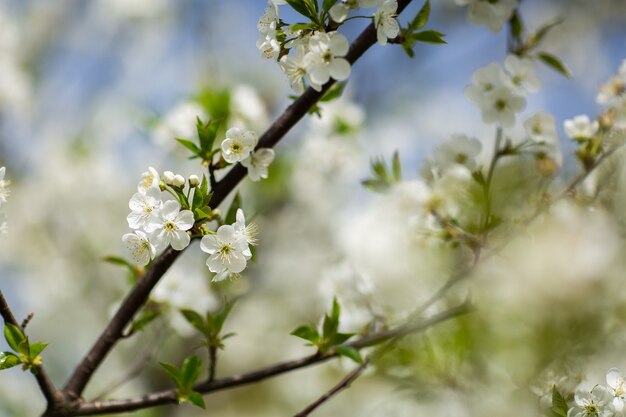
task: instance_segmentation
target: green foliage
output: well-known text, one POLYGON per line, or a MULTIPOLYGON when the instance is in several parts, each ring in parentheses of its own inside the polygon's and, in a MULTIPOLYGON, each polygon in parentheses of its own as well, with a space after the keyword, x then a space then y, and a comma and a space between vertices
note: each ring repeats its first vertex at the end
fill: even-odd
POLYGON ((569 408, 565 399, 555 386, 553 386, 552 395, 552 407, 551 411, 557 416, 566 417, 568 412, 569 408))
POLYGON ((204 336, 203 346, 204 345, 211 348, 217 348, 221 349, 224 347, 223 340, 234 335, 233 332, 222 336, 222 330, 225 322, 232 310, 235 303, 233 302, 225 302, 222 309, 214 313, 208 312, 204 317, 196 311, 189 309, 184 309, 180 310, 181 313, 187 321, 191 325, 204 336))
POLYGON ((28 338, 23 333, 20 328, 10 323, 5 323, 4 330, 4 335, 7 342, 11 348, 15 353, 9 352, 0 352, 0 370, 8 369, 22 363, 22 370, 31 370, 32 373, 36 373, 36 367, 42 363, 41 353, 48 345, 40 342, 30 344, 28 338))
POLYGON ((143 330, 146 327, 156 319, 162 315, 162 310, 158 308, 156 309, 149 309, 143 312, 138 318, 133 321, 131 325, 130 334, 143 330))
POLYGON ((163 362, 159 362, 162 367, 174 382, 177 388, 177 396, 179 404, 186 401, 194 405, 204 409, 205 405, 202 395, 198 392, 193 390, 193 388, 200 375, 202 368, 202 361, 195 355, 185 359, 180 369, 173 365, 163 362))
POLYGON ((196 99, 198 103, 202 106, 213 120, 219 120, 226 124, 230 116, 230 104, 231 98, 230 91, 226 89, 218 90, 209 88, 205 88, 198 96, 196 99))
POLYGON ((314 22, 318 22, 318 15, 319 7, 316 0, 286 0, 289 5, 295 10, 302 15, 308 18, 314 22))
POLYGON ((132 263, 124 258, 116 256, 105 256, 102 260, 108 263, 119 266, 127 270, 130 283, 133 284, 138 280, 142 273, 143 269, 132 263))
POLYGON ((446 35, 434 30, 430 30, 420 31, 427 23, 430 17, 430 1, 427 0, 419 11, 406 28, 401 28, 401 44, 404 50, 410 57, 414 57, 413 47, 416 42, 420 42, 434 44, 447 44, 442 38, 446 35))
POLYGON ((308 341, 311 345, 316 347, 320 353, 334 352, 340 356, 344 356, 353 360, 358 363, 363 363, 363 360, 358 350, 352 347, 343 344, 355 334, 349 333, 342 333, 338 331, 340 316, 340 306, 336 298, 334 298, 332 309, 330 314, 325 314, 321 328, 321 332, 313 326, 307 325, 300 326, 290 333, 292 335, 308 341))
POLYGON ((322 9, 324 12, 328 12, 332 6, 336 3, 336 0, 323 0, 322 9))
POLYGON ((197 222, 201 222, 211 218, 211 213, 212 211, 209 205, 213 192, 209 192, 209 184, 205 175, 203 175, 202 181, 194 190, 192 201, 192 211, 194 215, 197 222))
POLYGON ((201 159, 203 165, 207 166, 212 163, 212 158, 214 154, 213 147, 216 138, 221 125, 220 119, 213 119, 205 123, 197 116, 196 123, 196 127, 198 139, 198 144, 197 144, 190 140, 182 138, 176 138, 177 141, 193 154, 188 159, 201 159))
POLYGON ((537 55, 540 60, 554 70, 558 72, 567 77, 571 77, 571 73, 560 60, 559 58, 553 55, 543 52, 539 52, 537 55))
POLYGON ((393 154, 391 170, 387 166, 387 165, 382 157, 377 159, 372 159, 371 164, 371 170, 374 178, 367 179, 362 181, 362 185, 368 189, 375 192, 386 192, 393 185, 401 181, 401 168, 398 151, 393 154))

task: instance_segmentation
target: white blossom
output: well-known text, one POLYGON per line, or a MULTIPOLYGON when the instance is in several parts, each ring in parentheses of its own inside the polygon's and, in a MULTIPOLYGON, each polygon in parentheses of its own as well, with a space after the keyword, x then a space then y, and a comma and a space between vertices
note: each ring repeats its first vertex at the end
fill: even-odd
MULTIPOLYGON (((304 83, 304 79, 307 73, 309 60, 305 59, 306 55, 306 49, 302 46, 296 47, 296 51, 294 55, 285 55, 280 59, 279 64, 281 68, 288 78, 292 89, 297 95, 303 93, 305 87, 304 83)), ((317 91, 321 90, 321 84, 311 84, 317 91)))
POLYGON ((567 417, 610 417, 613 415, 614 411, 611 405, 611 396, 606 388, 600 385, 596 385, 591 391, 577 390, 575 394, 575 406, 570 409, 567 414, 567 417))
POLYGON ((503 81, 506 77, 501 66, 496 63, 492 63, 487 66, 479 69, 474 72, 471 78, 472 80, 472 84, 465 88, 465 96, 472 101, 479 102, 485 95, 489 94, 502 84, 503 81))
POLYGON ((518 0, 455 0, 458 5, 469 5, 469 21, 473 24, 483 24, 489 28, 492 32, 499 32, 502 28, 503 24, 510 18, 518 4, 518 0))
POLYGON ((597 97, 597 103, 602 104, 616 105, 623 104, 626 100, 626 60, 624 60, 618 73, 612 77, 605 83, 601 85, 597 97))
POLYGON ((173 183, 175 175, 172 171, 165 171, 163 174, 163 179, 165 183, 165 184, 170 185, 173 183))
POLYGON ((260 36, 256 43, 257 48, 261 51, 264 59, 277 59, 279 55, 280 51, 280 44, 277 38, 277 29, 276 22, 272 22, 269 26, 266 32, 260 33, 260 36))
POLYGON ((527 134, 532 141, 550 145, 556 145, 558 141, 555 118, 550 114, 543 112, 539 112, 524 121, 523 126, 527 134))
POLYGON ((587 115, 580 115, 575 117, 564 122, 564 129, 567 135, 571 138, 580 141, 590 139, 598 132, 599 128, 599 122, 595 119, 592 123, 587 115))
POLYGON ((606 381, 609 388, 609 393, 614 397, 612 403, 614 408, 617 412, 621 412, 624 408, 624 404, 626 395, 626 384, 623 376, 620 370, 616 368, 612 368, 607 371, 606 377, 606 381))
POLYGON ((469 137, 465 135, 458 134, 453 136, 450 140, 437 146, 434 151, 434 163, 443 170, 454 165, 460 165, 464 166, 471 171, 475 170, 477 166, 476 162, 476 158, 480 152, 482 147, 478 139, 469 137))
POLYGON ((484 123, 496 123, 505 128, 512 127, 515 123, 515 114, 522 111, 525 107, 526 103, 525 99, 516 95, 509 89, 503 86, 499 86, 488 94, 482 96, 477 103, 481 110, 482 114, 482 119, 484 123))
POLYGON ((249 250, 245 240, 243 240, 232 225, 224 225, 219 227, 216 234, 207 235, 202 238, 200 246, 202 250, 210 255, 206 262, 210 271, 216 273, 213 282, 221 281, 231 276, 236 276, 246 268, 249 250))
POLYGON ((307 57, 310 61, 307 77, 312 87, 319 91, 321 90, 321 85, 325 84, 331 77, 339 81, 345 80, 349 77, 351 70, 349 62, 343 57, 348 52, 349 46, 347 38, 337 32, 324 33, 319 32, 311 37, 309 44, 310 50, 307 57))
POLYGON ((275 154, 272 148, 261 148, 252 153, 249 157, 241 161, 241 164, 248 169, 248 175, 252 181, 259 181, 261 178, 266 179, 268 176, 268 167, 274 159, 275 154))
POLYGON ((5 203, 7 202, 7 198, 10 193, 10 191, 8 187, 10 185, 10 181, 4 179, 6 171, 6 167, 1 167, 0 170, 0 207, 5 203))
POLYGON ((152 167, 148 167, 148 171, 142 173, 142 179, 138 185, 138 190, 140 193, 144 193, 151 187, 158 187, 160 182, 160 177, 157 171, 152 167))
POLYGON ((221 146, 223 159, 230 163, 235 163, 247 158, 253 150, 258 142, 257 134, 253 131, 247 131, 237 128, 231 128, 226 133, 226 139, 223 140, 221 146))
POLYGON ((395 17, 398 5, 396 0, 384 0, 378 7, 374 15, 374 23, 377 30, 377 39, 379 44, 384 45, 386 44, 388 39, 392 39, 398 36, 400 30, 399 25, 395 17))
POLYGON ((139 229, 145 226, 152 217, 156 211, 160 209, 162 205, 160 188, 152 186, 143 193, 139 192, 134 194, 129 202, 129 207, 132 211, 127 217, 127 221, 130 228, 135 229, 139 229))
POLYGON ((333 21, 338 23, 342 23, 348 16, 350 10, 359 8, 369 8, 374 6, 378 0, 344 0, 338 2, 330 8, 329 13, 333 21))
POLYGON ((153 244, 149 241, 148 236, 143 232, 137 229, 137 231, 123 235, 122 239, 136 264, 143 266, 147 265, 156 255, 156 249, 153 244))
POLYGON ((172 182, 172 186, 178 188, 179 188, 183 187, 185 183, 185 179, 182 175, 178 174, 176 174, 173 179, 172 182))
MULTIPOLYGON (((246 226, 245 219, 245 215, 242 209, 240 207, 236 213, 236 222, 232 225, 235 231, 236 238, 242 241, 246 242, 247 245, 256 245, 258 241, 257 237, 258 233, 258 227, 255 223, 251 223, 246 226)), ((244 251, 244 255, 247 257, 251 256, 251 252, 249 251, 244 251)))
POLYGON ((509 76, 507 79, 508 83, 515 93, 520 94, 524 94, 525 90, 529 92, 535 92, 539 91, 541 85, 541 81, 534 73, 534 66, 533 61, 527 58, 521 58, 515 55, 510 55, 505 59, 504 66, 509 76))
POLYGON ((193 188, 198 186, 200 182, 199 178, 197 175, 193 174, 188 177, 188 182, 190 187, 193 188))
POLYGON ((194 217, 192 212, 188 210, 181 210, 180 203, 170 200, 165 202, 156 215, 151 218, 145 227, 145 231, 150 233, 150 239, 157 250, 161 250, 171 244, 172 248, 176 250, 181 250, 188 246, 190 241, 189 235, 186 231, 190 229, 194 223, 194 217))

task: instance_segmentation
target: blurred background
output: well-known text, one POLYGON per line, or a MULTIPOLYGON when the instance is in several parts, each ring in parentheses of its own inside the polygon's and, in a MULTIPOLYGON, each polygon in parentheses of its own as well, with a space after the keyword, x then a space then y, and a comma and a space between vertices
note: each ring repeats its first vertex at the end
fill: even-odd
MULTIPOLYGON (((195 139, 194 117, 208 118, 226 112, 232 125, 241 125, 261 133, 291 101, 288 81, 274 61, 264 61, 254 43, 258 36, 256 24, 267 4, 260 0, 207 1, 197 0, 1 0, 0 5, 0 166, 6 166, 12 190, 7 206, 8 233, 0 236, 0 285, 17 317, 35 314, 28 331, 32 338, 50 343, 43 357, 53 381, 60 386, 92 343, 129 287, 125 270, 101 261, 106 255, 127 256, 120 237, 127 232, 128 201, 147 166, 189 175, 203 170, 173 138, 195 139)), ((449 0, 433 2, 429 28, 445 33, 446 46, 418 44, 413 60, 393 45, 373 47, 355 66, 342 99, 322 108, 322 117, 303 120, 278 147, 268 181, 241 185, 245 210, 262 228, 255 261, 239 281, 212 285, 199 248, 194 244, 167 274, 153 296, 172 309, 138 336, 122 342, 99 370, 85 397, 123 398, 171 386, 156 361, 180 364, 197 338, 174 309, 188 305, 200 311, 217 309, 222 296, 241 297, 226 327, 238 335, 227 340, 218 365, 218 377, 313 353, 289 332, 302 323, 316 323, 337 294, 345 308, 344 329, 357 330, 376 314, 398 317, 437 289, 448 266, 446 256, 431 256, 436 247, 395 247, 394 235, 403 225, 382 222, 407 201, 385 200, 363 189, 359 182, 368 176, 370 158, 400 152, 405 180, 416 179, 424 156, 453 133, 464 133, 492 143, 494 129, 481 123, 479 110, 462 95, 475 69, 506 57, 506 35, 467 23, 467 9, 449 0)), ((492 397, 479 405, 465 397, 477 375, 506 373, 480 354, 489 350, 477 342, 481 320, 462 319, 429 337, 411 338, 390 359, 315 413, 320 416, 462 416, 497 409, 501 391, 516 392, 523 378, 507 373, 508 384, 480 385, 492 397)), ((560 16, 566 20, 547 36, 544 49, 560 57, 574 75, 570 80, 540 65, 537 72, 544 84, 539 94, 530 95, 524 116, 542 110, 555 114, 563 140, 564 176, 578 169, 561 129, 563 120, 581 114, 597 115, 597 87, 615 72, 626 55, 626 3, 620 0, 523 0, 520 13, 530 30, 560 16)), ((297 371, 262 383, 205 398, 213 416, 277 416, 294 414, 337 382, 353 365, 345 360, 297 371)), ((14 369, 0 374, 0 416, 34 416, 43 410, 44 403, 31 376, 14 369)), ((538 335, 519 325, 499 346, 507 346, 500 362, 512 359, 522 369, 530 352, 516 352, 515 344, 538 335)), ((137 412, 138 416, 206 415, 203 411, 186 405, 137 412)), ((557 342, 532 361, 534 372, 550 360, 557 342)), ((362 21, 350 21, 343 32, 352 40, 363 28, 362 21)), ((399 19, 402 23, 413 17, 422 3, 414 2, 399 19)), ((608 245, 605 234, 590 241, 608 245)), ((284 19, 293 23, 297 15, 286 11, 284 19)), ((519 407, 519 416, 532 412, 519 407)))

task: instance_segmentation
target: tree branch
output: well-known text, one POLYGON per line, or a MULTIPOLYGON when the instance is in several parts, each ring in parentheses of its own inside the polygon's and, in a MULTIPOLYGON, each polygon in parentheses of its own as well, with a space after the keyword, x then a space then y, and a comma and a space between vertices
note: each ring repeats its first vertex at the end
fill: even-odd
MULTIPOLYGON (((261 381, 279 375, 315 364, 322 363, 339 355, 331 351, 323 354, 319 353, 298 359, 279 363, 251 372, 218 379, 197 385, 194 390, 203 394, 210 393, 261 381)), ((80 404, 77 410, 72 412, 67 416, 77 416, 96 415, 126 412, 168 404, 177 404, 176 390, 167 390, 149 394, 139 397, 129 399, 87 402, 80 404)), ((467 302, 423 320, 406 324, 393 329, 375 333, 344 345, 359 349, 379 344, 383 342, 426 330, 430 327, 453 318, 473 311, 472 305, 467 302)))
MULTIPOLYGON (((42 365, 35 366, 35 377, 40 389, 46 400, 49 408, 51 408, 60 401, 61 397, 59 392, 50 380, 42 365)), ((5 323, 9 323, 19 328, 21 328, 20 324, 19 324, 11 311, 5 298, 1 290, 0 291, 0 314, 4 320, 5 323)))
MULTIPOLYGON (((71 401, 78 401, 91 377, 117 342, 122 338, 122 332, 148 298, 150 293, 156 284, 177 258, 181 252, 176 251, 169 247, 155 261, 124 300, 116 313, 85 357, 79 363, 63 388, 63 392, 66 398, 71 401)), ((260 138, 257 148, 265 147, 272 147, 281 140, 288 131, 295 125, 336 81, 330 80, 319 92, 309 88, 283 112, 260 138)), ((217 207, 230 193, 246 175, 247 170, 238 163, 214 188, 214 193, 209 203, 210 207, 217 207)), ((352 64, 358 60, 370 47, 376 43, 376 29, 371 23, 357 38, 350 46, 346 59, 352 64)), ((398 15, 413 0, 398 0, 398 15)))

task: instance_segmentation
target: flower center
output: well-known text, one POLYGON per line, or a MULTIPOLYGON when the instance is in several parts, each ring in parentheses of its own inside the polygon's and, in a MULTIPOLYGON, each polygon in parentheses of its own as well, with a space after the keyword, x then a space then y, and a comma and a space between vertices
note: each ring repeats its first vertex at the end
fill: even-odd
POLYGON ((170 221, 169 221, 164 224, 164 229, 168 231, 173 231, 177 229, 176 224, 170 221))
POLYGON ((224 244, 218 251, 219 254, 222 261, 227 261, 229 257, 233 250, 230 244, 224 244))
POLYGON ((458 163, 460 164, 464 164, 468 159, 468 156, 465 154, 459 153, 461 154, 457 154, 454 160, 458 163))
POLYGON ((322 56, 322 60, 326 63, 329 63, 332 59, 332 53, 329 51, 325 51, 322 56))
POLYGON ((230 150, 235 153, 239 153, 241 150, 241 145, 237 143, 232 143, 234 144, 231 144, 230 150))
POLYGON ((594 403, 591 403, 585 406, 586 414, 586 415, 590 417, 597 417, 599 414, 599 410, 598 406, 594 403))
POLYGON ((507 107, 507 103, 506 100, 500 99, 496 101, 494 105, 495 109, 500 112, 504 111, 507 107))

